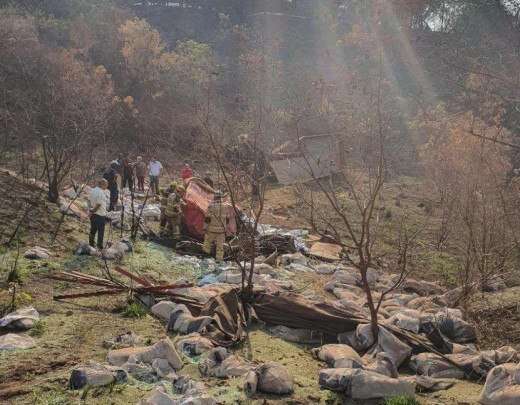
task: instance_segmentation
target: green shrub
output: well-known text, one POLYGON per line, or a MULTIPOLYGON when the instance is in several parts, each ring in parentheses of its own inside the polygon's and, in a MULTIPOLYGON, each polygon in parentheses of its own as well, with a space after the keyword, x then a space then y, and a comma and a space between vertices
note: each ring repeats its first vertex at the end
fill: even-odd
POLYGON ((384 403, 384 405, 420 405, 419 401, 418 401, 413 397, 406 396, 402 395, 394 397, 387 399, 384 403))
POLYGON ((29 334, 30 335, 34 337, 39 337, 43 335, 45 331, 45 325, 44 321, 40 320, 38 321, 37 321, 33 327, 33 328, 30 329, 29 334))
POLYGON ((146 315, 147 311, 145 307, 144 307, 140 304, 136 302, 132 302, 127 305, 124 309, 122 313, 123 317, 134 318, 140 318, 146 315))

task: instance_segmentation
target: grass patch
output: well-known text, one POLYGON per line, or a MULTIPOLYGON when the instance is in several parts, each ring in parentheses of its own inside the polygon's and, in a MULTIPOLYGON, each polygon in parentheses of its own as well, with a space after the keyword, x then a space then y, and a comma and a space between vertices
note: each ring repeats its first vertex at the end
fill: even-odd
POLYGON ((384 403, 384 405, 420 405, 420 402, 413 397, 406 396, 402 395, 394 397, 387 399, 384 403))
POLYGON ((430 251, 424 253, 420 259, 424 264, 425 268, 428 268, 431 274, 438 275, 443 284, 448 287, 455 287, 457 284, 460 267, 459 263, 455 257, 445 252, 430 251))
POLYGON ((140 318, 144 317, 147 313, 147 309, 143 306, 140 304, 136 302, 131 302, 124 308, 122 312, 122 316, 129 318, 140 318))
POLYGON ((46 326, 44 321, 42 320, 40 320, 35 323, 35 325, 30 329, 29 334, 30 336, 37 337, 41 337, 45 332, 46 326))

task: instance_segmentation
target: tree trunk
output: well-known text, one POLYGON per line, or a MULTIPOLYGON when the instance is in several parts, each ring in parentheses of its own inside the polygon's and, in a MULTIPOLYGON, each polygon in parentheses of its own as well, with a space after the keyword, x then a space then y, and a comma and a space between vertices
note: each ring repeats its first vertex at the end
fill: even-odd
POLYGON ((59 190, 57 180, 55 177, 49 182, 48 188, 49 186, 48 193, 48 197, 49 201, 54 203, 58 203, 59 199, 59 190))
POLYGON ((374 303, 370 287, 367 278, 367 272, 368 268, 364 264, 360 270, 362 280, 363 288, 365 291, 366 296, 370 314, 370 322, 373 336, 376 343, 378 336, 379 329, 378 326, 378 315, 377 317, 378 312, 374 303))

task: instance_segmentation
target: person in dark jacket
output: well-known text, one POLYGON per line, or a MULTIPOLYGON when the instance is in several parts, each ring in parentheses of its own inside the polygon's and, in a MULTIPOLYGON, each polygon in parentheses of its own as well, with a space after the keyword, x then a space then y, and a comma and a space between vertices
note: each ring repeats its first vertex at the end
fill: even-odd
POLYGON ((114 161, 103 175, 103 177, 108 183, 108 188, 110 195, 109 207, 108 211, 113 211, 117 204, 119 194, 118 187, 117 176, 118 178, 118 164, 114 161))
POLYGON ((123 189, 128 185, 129 190, 133 192, 134 180, 134 165, 127 156, 125 157, 124 157, 122 161, 121 178, 121 189, 123 189))

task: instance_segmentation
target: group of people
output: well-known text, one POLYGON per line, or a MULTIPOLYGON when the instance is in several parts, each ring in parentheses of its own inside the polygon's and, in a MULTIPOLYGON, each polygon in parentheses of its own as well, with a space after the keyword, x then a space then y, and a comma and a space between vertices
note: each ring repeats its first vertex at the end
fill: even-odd
POLYGON ((109 167, 102 176, 108 181, 108 189, 110 193, 110 200, 109 211, 114 210, 119 197, 119 189, 128 188, 130 191, 134 191, 135 178, 137 181, 137 192, 145 193, 145 180, 147 173, 149 178, 150 189, 155 195, 159 195, 159 181, 161 173, 163 169, 162 163, 153 156, 147 165, 141 156, 137 156, 136 161, 131 161, 128 156, 121 157, 111 162, 109 167), (120 187, 118 184, 118 178, 120 178, 120 187))
MULTIPOLYGON (((113 161, 89 194, 88 201, 90 224, 89 245, 103 250, 105 228, 108 212, 115 209, 119 195, 118 177, 120 180, 121 189, 127 187, 133 191, 134 178, 137 178, 137 187, 138 191, 144 192, 144 181, 148 171, 151 191, 159 198, 161 210, 160 227, 161 235, 171 237, 175 242, 179 239, 181 232, 183 208, 186 204, 184 197, 188 180, 193 177, 193 170, 186 161, 180 173, 181 181, 172 183, 165 189, 159 189, 159 180, 163 167, 161 163, 153 156, 147 166, 143 160, 139 155, 134 163, 126 157, 113 161)), ((211 254, 212 245, 216 244, 216 259, 222 262, 224 255, 224 245, 227 227, 229 220, 227 208, 223 201, 223 194, 219 191, 215 191, 213 200, 208 209, 205 220, 205 234, 203 247, 204 253, 211 254)), ((213 182, 209 173, 203 179, 212 188, 213 182)))

